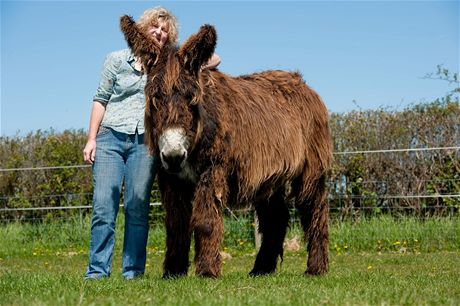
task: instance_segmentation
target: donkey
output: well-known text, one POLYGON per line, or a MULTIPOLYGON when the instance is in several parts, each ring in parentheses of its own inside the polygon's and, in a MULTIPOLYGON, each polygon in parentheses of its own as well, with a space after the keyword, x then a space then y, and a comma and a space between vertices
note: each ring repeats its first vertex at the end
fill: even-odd
POLYGON ((232 77, 216 70, 201 70, 202 65, 212 56, 216 45, 217 35, 213 26, 204 25, 181 46, 160 46, 139 29, 131 17, 123 16, 120 21, 121 29, 129 46, 135 55, 142 59, 144 72, 147 76, 145 122, 145 139, 152 153, 161 159, 158 181, 166 216, 167 241, 163 278, 187 275, 189 264, 189 256, 192 234, 195 240, 195 267, 197 276, 219 277, 221 273, 221 257, 219 251, 224 232, 222 211, 227 207, 237 207, 249 202, 253 204, 258 217, 262 243, 250 275, 254 276, 274 273, 279 258, 283 258, 283 244, 289 220, 288 202, 294 202, 299 213, 307 244, 308 255, 306 275, 321 275, 328 271, 328 204, 326 200, 325 179, 333 157, 327 110, 319 95, 308 87, 298 72, 269 71, 236 77, 232 77))

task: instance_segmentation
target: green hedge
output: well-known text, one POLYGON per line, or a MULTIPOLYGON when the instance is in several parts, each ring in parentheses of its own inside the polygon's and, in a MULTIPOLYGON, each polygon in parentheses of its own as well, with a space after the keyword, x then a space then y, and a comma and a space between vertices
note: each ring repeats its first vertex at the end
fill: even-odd
MULTIPOLYGON (((333 211, 340 217, 361 215, 366 212, 379 213, 414 213, 425 215, 447 212, 457 212, 460 207, 460 198, 435 196, 460 194, 460 151, 456 149, 362 154, 334 154, 335 161, 329 177, 329 202, 333 211), (424 198, 392 198, 399 195, 418 195, 429 196, 424 198)), ((359 110, 346 113, 331 113, 330 118, 334 152, 350 152, 366 150, 448 147, 460 147, 460 111, 458 94, 460 90, 459 86, 434 102, 417 104, 400 111, 387 109, 359 110)), ((91 205, 92 184, 90 167, 77 168, 4 171, 0 173, 0 209, 11 208, 51 207, 91 205)), ((82 150, 86 142, 86 132, 82 130, 67 130, 63 132, 38 130, 25 136, 0 137, 0 168, 4 169, 83 165, 82 150)), ((0 211, 0 220, 66 218, 74 214, 76 210, 13 211, 0 211)), ((452 75, 439 67, 437 77, 458 84, 457 74, 452 75)), ((162 208, 152 208, 152 216, 160 220, 163 216, 162 208)), ((153 190, 151 202, 160 201, 158 192, 153 190)))

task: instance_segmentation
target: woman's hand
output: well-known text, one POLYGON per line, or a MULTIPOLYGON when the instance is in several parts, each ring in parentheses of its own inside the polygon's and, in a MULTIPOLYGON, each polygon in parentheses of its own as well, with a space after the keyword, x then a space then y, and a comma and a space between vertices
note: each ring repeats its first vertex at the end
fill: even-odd
POLYGON ((96 136, 100 127, 101 122, 103 118, 105 111, 105 104, 99 101, 94 101, 91 113, 89 130, 88 135, 88 140, 83 151, 83 155, 85 163, 92 165, 94 163, 96 151, 96 136))
POLYGON ((85 163, 93 165, 92 164, 94 163, 96 151, 96 141, 94 140, 88 140, 88 141, 83 151, 83 155, 85 163))
POLYGON ((214 69, 219 65, 221 61, 220 57, 216 54, 214 53, 211 57, 206 64, 202 65, 201 69, 203 70, 206 69, 214 69))

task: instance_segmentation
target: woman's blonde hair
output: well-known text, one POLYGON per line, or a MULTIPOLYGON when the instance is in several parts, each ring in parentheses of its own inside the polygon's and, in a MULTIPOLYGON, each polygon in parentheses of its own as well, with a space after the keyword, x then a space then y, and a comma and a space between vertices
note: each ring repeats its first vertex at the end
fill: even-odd
POLYGON ((144 12, 137 23, 142 30, 147 31, 149 27, 155 24, 161 17, 165 21, 168 27, 168 39, 167 43, 173 44, 177 44, 178 38, 178 24, 176 19, 174 15, 164 8, 162 7, 154 7, 156 8, 149 9, 144 12))

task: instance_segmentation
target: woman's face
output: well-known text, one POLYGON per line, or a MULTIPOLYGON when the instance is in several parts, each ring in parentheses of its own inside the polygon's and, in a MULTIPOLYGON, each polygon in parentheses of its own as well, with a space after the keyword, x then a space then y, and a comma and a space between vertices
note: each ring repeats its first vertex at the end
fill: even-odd
POLYGON ((157 23, 156 23, 149 27, 147 32, 152 37, 162 46, 165 44, 168 39, 168 28, 167 24, 164 20, 163 18, 159 18, 157 23))

